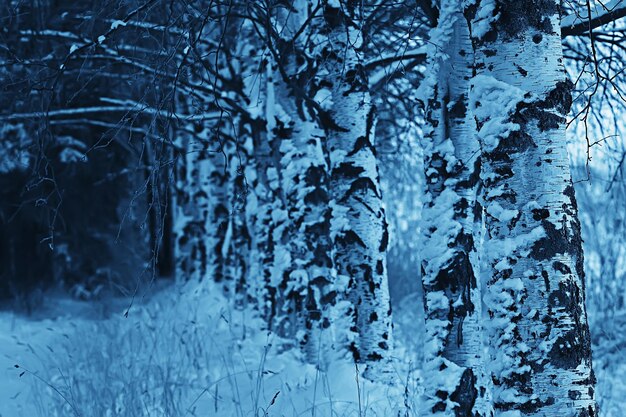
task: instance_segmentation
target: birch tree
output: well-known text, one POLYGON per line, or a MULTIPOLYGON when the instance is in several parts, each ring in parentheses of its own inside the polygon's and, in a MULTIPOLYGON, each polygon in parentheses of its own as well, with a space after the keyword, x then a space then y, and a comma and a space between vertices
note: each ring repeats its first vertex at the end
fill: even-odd
POLYGON ((175 186, 175 197, 174 202, 175 210, 173 214, 176 220, 173 226, 175 239, 175 270, 176 278, 181 281, 192 280, 199 281, 206 277, 209 254, 208 242, 205 234, 211 208, 209 195, 211 191, 208 182, 210 175, 210 165, 207 142, 192 138, 182 134, 178 142, 184 150, 178 162, 175 186), (187 140, 183 142, 185 136, 187 140))
POLYGON ((475 77, 471 80, 470 107, 477 121, 483 167, 481 175, 484 186, 485 222, 484 269, 487 291, 484 297, 487 308, 490 357, 488 363, 493 385, 494 407, 497 416, 550 416, 563 415, 596 416, 589 331, 584 302, 584 280, 582 244, 576 204, 565 143, 565 119, 571 104, 571 82, 565 77, 559 23, 559 2, 547 0, 524 2, 498 0, 470 2, 465 10, 470 25, 475 54, 475 77))
POLYGON ((174 79, 173 92, 176 96, 175 110, 184 110, 188 116, 178 118, 174 135, 177 146, 174 223, 177 278, 182 281, 209 278, 222 285, 227 293, 230 289, 232 278, 235 274, 233 268, 226 270, 227 263, 228 245, 226 240, 231 210, 229 195, 236 195, 233 188, 238 176, 229 169, 235 141, 232 126, 231 114, 215 96, 214 91, 218 89, 223 92, 220 98, 236 102, 236 93, 233 89, 237 79, 228 63, 236 55, 234 49, 236 42, 227 19, 218 19, 220 7, 216 5, 207 10, 205 15, 198 16, 185 9, 183 16, 189 29, 188 44, 180 51, 179 62, 174 79), (216 117, 211 120, 198 120, 198 116, 204 113, 209 109, 216 110, 216 117), (217 57, 209 63, 203 58, 213 52, 217 57), (193 85, 193 94, 185 87, 187 83, 193 85), (223 46, 216 45, 216 39, 222 39, 223 46))
POLYGON ((445 0, 440 3, 437 27, 431 31, 427 75, 421 86, 426 106, 424 136, 424 166, 426 182, 426 194, 422 214, 422 275, 426 313, 425 372, 425 415, 476 416, 487 416, 484 402, 485 390, 482 350, 481 303, 477 272, 476 240, 480 231, 480 222, 475 229, 476 198, 479 170, 479 147, 475 134, 475 123, 468 109, 467 95, 473 66, 473 51, 467 22, 462 13, 461 1, 445 0))
POLYGON ((307 1, 297 1, 288 6, 276 5, 275 20, 276 34, 267 33, 266 37, 274 62, 272 66, 272 94, 274 106, 273 120, 269 121, 278 140, 278 153, 280 157, 280 180, 286 206, 286 222, 280 241, 287 241, 287 265, 278 285, 280 317, 276 324, 283 334, 289 334, 304 350, 309 361, 317 361, 320 355, 326 356, 333 340, 327 332, 322 343, 322 332, 330 327, 334 307, 337 303, 330 239, 330 226, 331 214, 329 206, 328 169, 322 146, 324 132, 310 107, 309 80, 315 69, 314 63, 306 54, 304 41, 310 29, 307 25, 309 15, 307 1))
POLYGON ((317 97, 325 108, 329 110, 331 118, 323 125, 328 133, 326 145, 330 164, 330 185, 333 215, 331 226, 331 236, 333 240, 335 266, 340 280, 346 281, 348 296, 353 305, 350 312, 352 323, 350 331, 358 336, 350 343, 356 361, 371 363, 375 375, 376 363, 387 360, 391 342, 391 311, 388 292, 386 270, 386 255, 388 235, 374 146, 374 136, 376 119, 375 110, 372 104, 362 53, 363 43, 362 22, 364 10, 359 3, 335 1, 324 2, 323 15, 324 26, 321 33, 328 39, 320 43, 322 52, 321 89, 317 97))
MULTIPOLYGON (((258 277, 253 289, 254 296, 258 301, 260 314, 265 320, 269 330, 275 330, 273 325, 276 315, 276 303, 278 280, 275 273, 277 266, 277 242, 275 238, 275 230, 279 222, 285 217, 284 202, 281 192, 278 175, 279 161, 277 139, 273 137, 271 123, 273 119, 274 105, 271 70, 265 58, 263 63, 260 58, 256 65, 260 75, 255 78, 249 78, 247 90, 251 92, 252 101, 251 106, 256 109, 254 116, 257 126, 252 129, 253 135, 253 159, 252 174, 249 178, 251 182, 253 202, 255 209, 251 220, 254 233, 252 237, 252 256, 251 275, 258 277)), ((257 54, 262 56, 260 47, 257 54)))

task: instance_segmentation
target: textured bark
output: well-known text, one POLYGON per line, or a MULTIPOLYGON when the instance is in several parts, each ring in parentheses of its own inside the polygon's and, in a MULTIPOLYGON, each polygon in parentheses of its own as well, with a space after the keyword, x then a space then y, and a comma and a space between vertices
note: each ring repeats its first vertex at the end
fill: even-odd
MULTIPOLYGON (((219 283, 223 283, 225 292, 229 291, 225 269, 227 248, 226 240, 229 222, 230 203, 228 197, 231 174, 228 170, 228 159, 232 152, 233 144, 222 134, 226 132, 232 136, 231 122, 223 116, 215 120, 194 122, 179 118, 180 129, 176 134, 178 148, 183 149, 176 162, 176 186, 174 210, 174 220, 176 275, 179 280, 201 279, 207 276, 219 283)), ((224 95, 235 96, 236 79, 226 86, 227 76, 222 82, 203 68, 193 65, 191 48, 187 46, 177 77, 186 78, 194 84, 201 85, 210 82, 224 91, 224 95)), ((207 108, 219 108, 220 104, 213 95, 200 89, 191 95, 180 89, 175 89, 177 96, 177 105, 188 115, 202 114, 207 108)), ((205 36, 215 36, 213 29, 203 25, 199 33, 190 39, 196 52, 203 56, 209 53, 210 43, 197 42, 199 38, 205 36)), ((219 32, 223 34, 222 42, 226 45, 236 45, 233 28, 225 24, 219 32)), ((225 74, 229 71, 231 64, 222 53, 215 62, 217 72, 225 74)))
POLYGON ((328 134, 326 146, 329 154, 331 175, 330 182, 333 216, 331 223, 331 234, 335 250, 334 260, 338 275, 338 288, 345 286, 352 305, 349 314, 351 325, 348 342, 356 360, 370 364, 374 374, 388 358, 391 345, 391 311, 388 292, 386 269, 386 254, 388 239, 387 225, 383 206, 374 146, 375 110, 368 91, 368 82, 361 55, 362 33, 356 22, 361 14, 360 3, 331 1, 325 4, 323 16, 329 42, 322 43, 322 68, 320 84, 322 88, 317 96, 323 108, 327 108, 331 117, 321 119, 328 134))
POLYGON ((211 134, 201 126, 197 126, 197 136, 180 135, 186 140, 185 150, 177 162, 177 172, 174 208, 174 225, 176 272, 177 281, 202 280, 207 276, 217 282, 223 282, 225 278, 224 271, 224 248, 229 214, 227 193, 228 173, 226 169, 226 161, 219 144, 211 134))
POLYGON ((175 214, 174 229, 175 239, 176 279, 180 281, 197 280, 203 279, 208 271, 208 250, 206 235, 206 229, 210 208, 209 194, 211 191, 208 179, 211 168, 211 163, 209 159, 208 143, 204 140, 181 134, 182 138, 178 141, 184 148, 184 153, 178 157, 175 190, 175 214))
POLYGON ((489 316, 490 372, 494 385, 494 405, 497 416, 596 416, 590 341, 585 308, 583 258, 580 229, 565 140, 565 117, 571 105, 571 83, 563 72, 559 20, 559 2, 551 0, 515 1, 496 0, 478 2, 465 10, 471 26, 476 57, 476 75, 471 85, 470 104, 477 121, 482 153, 486 232, 484 251, 484 271, 488 288, 485 300, 489 316))
MULTIPOLYGON (((270 330, 274 330, 274 324, 276 317, 276 299, 279 280, 274 277, 276 257, 276 248, 275 233, 276 225, 285 214, 284 203, 280 193, 280 187, 277 175, 278 159, 272 151, 274 139, 267 129, 264 119, 255 136, 254 151, 254 159, 253 194, 256 200, 255 208, 252 223, 254 228, 253 239, 253 248, 251 277, 259 277, 253 282, 255 297, 258 302, 260 312, 270 330)), ((273 115, 273 100, 269 99, 263 105, 265 115, 273 115)), ((265 87, 271 91, 271 87, 266 87, 271 83, 269 79, 265 87)))
POLYGON ((278 7, 275 18, 277 27, 281 27, 280 37, 271 45, 275 58, 271 70, 271 94, 273 109, 272 118, 270 122, 273 154, 280 159, 278 173, 281 197, 284 201, 286 211, 274 231, 276 235, 275 247, 280 245, 281 256, 279 262, 284 266, 278 271, 283 275, 274 277, 278 284, 276 288, 274 327, 280 335, 296 342, 304 351, 309 361, 319 363, 320 355, 326 353, 332 341, 327 331, 322 339, 322 332, 330 326, 329 316, 335 303, 330 237, 330 214, 328 190, 328 171, 322 148, 324 132, 306 108, 299 94, 306 92, 310 76, 310 64, 299 41, 290 41, 307 19, 307 1, 295 1, 288 7, 278 7))
POLYGON ((228 245, 225 271, 228 284, 228 291, 232 293, 236 308, 241 308, 248 302, 247 286, 246 281, 248 277, 251 239, 247 223, 248 185, 244 170, 248 160, 247 152, 244 148, 244 144, 237 143, 231 156, 229 169, 231 178, 229 190, 230 204, 229 223, 226 241, 228 245))
POLYGON ((208 177, 211 199, 211 205, 206 230, 210 239, 208 262, 210 275, 216 283, 224 283, 225 279, 224 266, 225 268, 224 248, 229 217, 227 187, 229 176, 226 166, 226 157, 220 146, 211 153, 212 163, 208 177))
POLYGON ((461 417, 487 416, 484 398, 486 393, 482 349, 480 314, 480 292, 477 283, 477 265, 474 218, 479 170, 479 146, 475 133, 475 123, 468 111, 468 93, 473 64, 473 54, 468 25, 461 12, 462 8, 460 0, 443 0, 440 5, 438 25, 432 32, 427 77, 422 86, 426 107, 424 135, 424 165, 427 189, 422 214, 422 275, 425 303, 427 340, 425 346, 425 394, 424 414, 461 417))

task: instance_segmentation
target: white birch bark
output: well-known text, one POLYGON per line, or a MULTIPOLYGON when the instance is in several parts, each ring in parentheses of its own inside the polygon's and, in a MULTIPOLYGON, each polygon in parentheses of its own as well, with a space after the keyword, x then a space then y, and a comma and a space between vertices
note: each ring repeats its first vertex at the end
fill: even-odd
MULTIPOLYGON (((224 283, 226 292, 228 286, 225 282, 225 250, 229 213, 228 190, 229 179, 228 164, 229 144, 222 132, 230 132, 223 115, 212 120, 198 120, 197 116, 203 114, 207 108, 214 108, 217 104, 216 97, 199 89, 194 95, 187 94, 180 89, 176 89, 177 94, 176 103, 190 117, 177 119, 181 129, 176 134, 176 146, 182 150, 177 161, 176 174, 174 216, 174 245, 177 280, 201 279, 208 277, 218 283, 224 283)), ((225 86, 199 63, 193 61, 189 46, 185 48, 177 77, 186 78, 198 85, 209 83, 219 86, 231 95, 230 86, 225 86)), ((193 46, 199 55, 209 54, 209 43, 197 42, 193 46)), ((220 56, 215 71, 224 72, 228 69, 224 57, 220 56)), ((197 37, 215 36, 212 32, 213 28, 204 26, 197 37)), ((229 32, 228 42, 233 43, 229 32)))
POLYGON ((217 283, 223 283, 225 286, 225 272, 224 247, 226 240, 226 234, 228 226, 228 218, 229 214, 228 203, 227 187, 229 175, 226 169, 226 157, 218 142, 215 147, 211 152, 211 166, 208 175, 208 185, 210 192, 211 205, 205 228, 209 242, 208 260, 209 276, 217 283))
POLYGON ((391 347, 391 315, 386 270, 386 255, 388 235, 374 146, 375 112, 368 89, 368 82, 360 50, 363 45, 361 29, 357 23, 361 13, 360 4, 342 2, 334 0, 326 3, 323 12, 326 42, 322 43, 322 70, 320 84, 323 88, 318 92, 316 98, 323 108, 328 110, 330 117, 321 120, 328 134, 326 146, 329 154, 330 170, 330 185, 333 216, 331 226, 331 234, 335 251, 334 260, 338 275, 338 289, 345 285, 349 300, 352 304, 349 316, 352 322, 347 337, 356 361, 368 363, 369 376, 375 378, 378 372, 384 369, 391 347))
POLYGON ((425 202, 422 211, 422 277, 424 289, 427 339, 425 345, 425 385, 423 415, 454 416, 487 416, 485 400, 486 391, 483 364, 480 312, 480 288, 477 282, 476 234, 474 213, 479 171, 479 147, 475 132, 475 123, 467 110, 469 85, 473 66, 473 52, 467 22, 462 14, 462 6, 460 0, 445 0, 440 3, 438 26, 431 31, 427 77, 422 85, 426 109, 424 135, 424 165, 426 181, 425 202))
POLYGON ((485 214, 484 272, 488 289, 484 299, 487 307, 490 350, 489 364, 496 416, 588 417, 597 415, 594 397, 594 377, 591 365, 591 348, 585 308, 583 258, 580 229, 565 140, 565 119, 571 104, 571 84, 564 73, 559 21, 559 2, 555 0, 512 1, 508 0, 483 0, 468 5, 465 13, 470 23, 476 57, 476 75, 472 80, 470 106, 477 121, 482 153, 485 214))
POLYGON ((294 1, 288 8, 285 4, 276 8, 275 25, 279 29, 280 35, 271 46, 274 58, 271 74, 271 94, 273 107, 270 122, 273 154, 280 158, 279 165, 280 194, 285 203, 285 214, 278 226, 275 247, 280 246, 282 267, 273 281, 278 284, 276 288, 274 327, 280 335, 294 341, 305 353, 307 360, 315 364, 329 351, 332 340, 328 331, 336 294, 333 288, 333 274, 330 238, 330 214, 328 190, 328 170, 322 148, 323 131, 304 105, 303 93, 307 94, 310 66, 301 64, 308 61, 301 42, 291 40, 307 19, 307 1, 294 1))
POLYGON ((211 156, 208 147, 207 138, 202 136, 201 131, 196 138, 181 132, 178 144, 185 150, 178 157, 175 190, 174 226, 175 274, 177 280, 182 281, 194 280, 199 281, 205 278, 208 272, 209 253, 210 249, 206 233, 206 227, 211 209, 210 196, 212 189, 209 179, 212 164, 210 160, 211 156))
POLYGON ((245 166, 248 162, 247 152, 244 144, 234 144, 234 149, 231 155, 229 167, 229 173, 231 181, 229 185, 230 208, 229 215, 229 224, 227 234, 228 252, 225 260, 226 264, 226 279, 229 283, 229 291, 233 297, 235 307, 242 308, 246 305, 248 300, 247 287, 248 269, 251 238, 249 233, 247 221, 248 191, 247 179, 245 175, 245 166))
POLYGON ((253 147, 251 166, 251 171, 248 175, 252 185, 252 194, 254 201, 252 208, 252 247, 250 276, 254 277, 251 283, 253 293, 258 305, 259 311, 267 324, 268 329, 273 329, 273 324, 276 313, 276 298, 277 280, 273 278, 275 255, 274 231, 275 227, 276 214, 285 212, 282 198, 280 194, 280 186, 277 175, 279 156, 272 150, 277 148, 269 130, 269 121, 274 119, 274 107, 273 82, 269 65, 263 65, 257 61, 260 77, 246 85, 246 91, 250 91, 252 115, 256 122, 252 127, 253 147))

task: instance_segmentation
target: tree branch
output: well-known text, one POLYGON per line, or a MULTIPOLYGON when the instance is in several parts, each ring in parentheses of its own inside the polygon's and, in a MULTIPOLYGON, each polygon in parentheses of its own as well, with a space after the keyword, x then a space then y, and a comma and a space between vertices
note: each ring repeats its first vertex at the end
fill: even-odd
POLYGON ((577 13, 573 13, 562 20, 561 25, 561 34, 562 38, 569 36, 589 35, 589 31, 615 21, 626 16, 626 1, 622 0, 614 0, 604 6, 597 7, 590 17, 580 17, 577 13))

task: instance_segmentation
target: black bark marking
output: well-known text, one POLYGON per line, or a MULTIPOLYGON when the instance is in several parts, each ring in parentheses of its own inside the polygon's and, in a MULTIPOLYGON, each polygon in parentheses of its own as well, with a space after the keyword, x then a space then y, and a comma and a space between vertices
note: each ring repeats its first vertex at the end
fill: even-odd
POLYGON ((376 266, 376 272, 378 275, 382 275, 384 271, 384 268, 382 260, 378 260, 376 266))
POLYGON ((340 202, 344 202, 346 200, 352 195, 358 192, 359 193, 365 194, 370 190, 376 198, 380 199, 382 197, 374 182, 372 178, 368 177, 361 177, 354 180, 351 184, 349 189, 340 201, 340 202))
MULTIPOLYGON (((383 232, 382 238, 380 243, 379 250, 382 254, 383 253, 387 250, 389 239, 388 225, 386 221, 385 220, 383 227, 384 227, 383 232)), ((380 260, 379 263, 380 261, 382 265, 382 263, 380 260)))
POLYGON ((370 323, 372 323, 378 320, 378 314, 376 312, 372 312, 370 315, 369 319, 370 323))
POLYGON ((553 264, 553 268, 557 271, 563 274, 571 274, 572 271, 571 270, 568 266, 563 263, 559 261, 555 261, 553 264))
POLYGON ((328 195, 325 189, 319 187, 315 187, 315 188, 305 195, 304 200, 305 204, 310 205, 317 205, 328 201, 328 195))
POLYGON ((376 361, 383 359, 383 357, 380 353, 376 352, 372 352, 367 355, 367 359, 369 360, 376 361))
POLYGON ((474 312, 475 307, 471 299, 471 290, 476 288, 476 280, 474 273, 468 254, 473 243, 470 235, 461 234, 457 238, 455 245, 459 245, 464 248, 457 251, 447 267, 439 271, 432 286, 432 291, 444 291, 449 299, 456 299, 460 295, 463 301, 461 306, 450 310, 451 316, 464 317, 474 312), (465 245, 462 240, 466 241, 465 245))
MULTIPOLYGON (((506 138, 500 139, 497 147, 488 155, 490 159, 502 161, 512 162, 512 155, 516 153, 522 153, 534 148, 538 147, 530 135, 521 130, 511 132, 506 138)), ((528 118, 518 110, 516 113, 511 116, 511 121, 522 126, 526 126, 528 118)))
POLYGON ((351 157, 363 149, 368 149, 374 154, 375 154, 375 150, 373 146, 370 141, 369 135, 365 136, 361 136, 356 139, 353 149, 345 156, 350 157, 351 157))
MULTIPOLYGON (((361 356, 358 347, 357 347, 355 342, 352 342, 349 347, 349 351, 352 352, 353 357, 355 362, 358 363, 362 362, 361 361, 361 356)), ((351 331, 356 332, 356 328, 351 331)))
POLYGON ((541 224, 545 230, 546 236, 537 240, 532 246, 530 255, 533 259, 540 260, 548 260, 559 254, 570 253, 574 251, 574 249, 569 241, 565 228, 557 229, 554 224, 547 220, 542 220, 541 224))
POLYGON ((347 230, 341 235, 336 238, 337 243, 343 247, 350 246, 354 244, 357 244, 363 248, 366 248, 366 245, 358 235, 357 233, 351 230, 347 230))
POLYGON ((573 390, 569 390, 568 393, 568 397, 573 400, 577 400, 581 398, 582 395, 580 391, 573 390))
POLYGON ((449 110, 448 114, 452 118, 462 119, 465 118, 467 111, 466 101, 467 101, 465 96, 463 96, 459 98, 449 110))
POLYGON ((476 388, 477 379, 470 367, 464 370, 459 383, 454 392, 450 395, 450 399, 459 405, 454 409, 455 417, 474 417, 473 408, 478 396, 478 391, 476 388))
POLYGON ((537 221, 540 221, 546 219, 550 216, 550 214, 549 210, 544 208, 539 208, 541 209, 532 209, 533 219, 537 221))
POLYGON ((503 33, 506 39, 513 39, 521 37, 528 30, 534 30, 551 35, 555 31, 549 18, 558 12, 558 7, 555 1, 551 0, 528 0, 521 2, 517 0, 501 0, 496 2, 496 8, 495 12, 499 13, 499 17, 494 24, 499 32, 503 33))
POLYGON ((583 343, 581 343, 581 336, 576 330, 570 330, 562 336, 558 337, 548 355, 553 366, 564 369, 575 369, 587 356, 587 350, 583 343))
POLYGON ((344 178, 358 178, 361 174, 365 172, 364 167, 357 166, 352 162, 342 162, 335 168, 333 174, 340 176, 344 178))
POLYGON ((326 294, 321 297, 320 301, 322 304, 335 305, 336 300, 337 296, 337 292, 335 291, 330 291, 330 292, 326 294))

